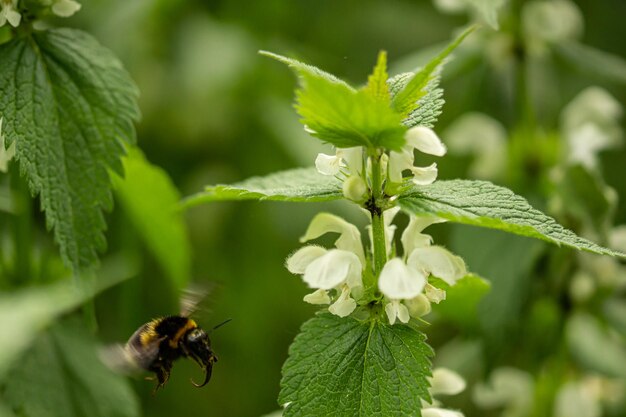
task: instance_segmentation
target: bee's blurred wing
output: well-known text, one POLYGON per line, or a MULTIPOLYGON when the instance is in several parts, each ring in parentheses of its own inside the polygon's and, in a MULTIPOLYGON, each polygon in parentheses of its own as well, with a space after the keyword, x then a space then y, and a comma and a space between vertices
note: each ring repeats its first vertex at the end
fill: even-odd
POLYGON ((99 348, 99 356, 101 361, 114 372, 126 375, 136 373, 141 370, 140 364, 138 364, 132 351, 126 346, 118 344, 106 346, 99 348))
POLYGON ((181 297, 180 302, 180 306, 181 316, 188 317, 197 311, 200 303, 209 293, 211 288, 207 285, 195 284, 191 284, 188 288, 183 291, 181 297))

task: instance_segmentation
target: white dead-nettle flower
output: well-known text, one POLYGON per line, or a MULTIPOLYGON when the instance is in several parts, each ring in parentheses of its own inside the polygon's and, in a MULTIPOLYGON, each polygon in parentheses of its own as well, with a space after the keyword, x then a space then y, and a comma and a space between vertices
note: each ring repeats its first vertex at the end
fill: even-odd
MULTIPOLYGON (((433 375, 430 379, 431 386, 429 390, 431 396, 444 395, 456 395, 463 391, 466 387, 466 383, 462 377, 455 372, 446 368, 437 368, 433 370, 433 375)), ((440 403, 435 400, 430 404, 423 401, 423 407, 421 411, 423 417, 463 417, 462 412, 440 408, 440 403)))
POLYGON ((81 8, 81 4, 73 0, 56 0, 52 5, 51 9, 54 14, 61 17, 69 17, 76 13, 81 8))
POLYGON ((318 172, 324 175, 337 175, 341 172, 341 168, 347 168, 350 175, 358 175, 362 172, 363 162, 363 147, 352 147, 350 148, 337 148, 335 155, 329 155, 322 153, 318 153, 315 163, 318 172))
POLYGON ((397 319, 404 323, 409 321, 410 316, 417 317, 430 312, 430 302, 438 303, 445 299, 445 291, 428 284, 428 276, 432 274, 452 286, 467 273, 464 261, 441 246, 431 246, 432 238, 428 235, 422 233, 423 229, 429 225, 443 221, 442 219, 411 216, 409 224, 403 233, 401 239, 404 251, 404 258, 392 258, 386 263, 381 272, 378 283, 379 289, 389 301, 384 308, 390 323, 394 324, 397 319))
POLYGON ((20 24, 21 19, 21 15, 18 10, 18 0, 0 0, 0 27, 4 26, 8 22, 11 26, 16 27, 20 24))
POLYGON ((286 262, 287 269, 292 273, 301 275, 305 283, 316 290, 312 293, 305 296, 304 301, 314 304, 330 304, 332 300, 329 291, 335 290, 337 294, 335 301, 329 308, 330 312, 341 317, 347 316, 353 312, 356 307, 356 302, 351 296, 353 291, 362 288, 362 271, 365 264, 365 257, 360 234, 357 227, 336 216, 326 213, 320 213, 312 221, 301 241, 305 242, 319 237, 327 233, 339 233, 339 237, 335 243, 336 249, 328 249, 314 245, 308 245, 298 250, 289 257, 286 262))
POLYGON ((401 183, 403 179, 402 174, 404 170, 410 170, 413 175, 412 181, 416 184, 421 185, 425 185, 430 184, 435 181, 438 172, 436 162, 427 167, 414 167, 414 149, 430 155, 439 156, 443 156, 446 152, 446 147, 432 129, 421 126, 410 128, 405 135, 406 143, 400 152, 391 151, 389 155, 388 168, 388 180, 393 183, 401 183))
POLYGON ((534 382, 532 377, 529 373, 515 368, 507 367, 501 367, 493 371, 487 383, 480 383, 475 386, 472 394, 473 400, 479 407, 486 409, 502 408, 502 417, 522 417, 527 416, 533 406, 534 388, 534 382))

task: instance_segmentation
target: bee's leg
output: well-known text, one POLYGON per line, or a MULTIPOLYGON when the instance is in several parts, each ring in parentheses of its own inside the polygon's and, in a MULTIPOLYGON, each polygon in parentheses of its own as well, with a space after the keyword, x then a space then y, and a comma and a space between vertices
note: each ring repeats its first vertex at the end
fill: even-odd
MULTIPOLYGON (((153 395, 162 387, 166 384, 169 379, 172 367, 171 363, 160 363, 159 365, 154 367, 153 370, 155 373, 156 378, 158 382, 153 391, 153 395)), ((152 379, 156 379, 153 376, 152 379)))

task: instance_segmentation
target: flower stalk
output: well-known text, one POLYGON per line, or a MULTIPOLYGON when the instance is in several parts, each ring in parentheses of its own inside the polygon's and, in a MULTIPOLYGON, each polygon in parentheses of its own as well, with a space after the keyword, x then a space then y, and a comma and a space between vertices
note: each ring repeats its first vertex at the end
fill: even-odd
POLYGON ((374 275, 378 276, 387 261, 386 236, 385 231, 385 224, 383 216, 383 208, 385 205, 383 187, 383 176, 381 169, 380 155, 374 155, 369 158, 371 165, 371 197, 367 205, 367 208, 371 215, 372 235, 373 245, 374 275))

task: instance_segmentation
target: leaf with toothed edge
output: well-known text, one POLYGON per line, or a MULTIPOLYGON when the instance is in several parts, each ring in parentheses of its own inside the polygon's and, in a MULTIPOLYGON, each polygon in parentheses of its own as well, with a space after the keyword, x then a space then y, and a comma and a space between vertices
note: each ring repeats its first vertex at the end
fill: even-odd
POLYGON ((243 200, 266 200, 300 202, 313 202, 334 200, 343 198, 342 184, 336 177, 319 174, 315 168, 299 168, 290 170, 277 172, 261 177, 253 177, 240 182, 229 185, 208 186, 204 191, 186 198, 182 203, 183 207, 190 207, 207 202, 218 201, 243 200))
POLYGON ((136 101, 138 91, 128 74, 114 55, 89 35, 81 31, 69 29, 52 29, 16 38, 0 46, 0 115, 3 119, 3 134, 8 146, 15 142, 15 158, 34 195, 39 195, 47 226, 53 230, 64 262, 76 272, 90 268, 97 263, 99 250, 103 250, 106 244, 103 232, 106 226, 102 211, 112 208, 111 186, 108 169, 122 173, 121 157, 124 153, 124 143, 134 143, 135 135, 132 121, 140 117, 136 101))
POLYGON ((283 367, 279 403, 286 406, 283 416, 375 416, 384 417, 421 415, 422 400, 430 401, 429 386, 431 348, 426 344, 424 335, 408 325, 398 324, 391 326, 378 320, 360 321, 350 317, 342 318, 326 313, 320 313, 303 325, 300 333, 295 339, 289 350, 289 357, 283 367))
POLYGON ((510 190, 485 181, 455 180, 439 181, 427 186, 414 186, 402 193, 398 200, 400 206, 405 212, 416 215, 433 215, 454 222, 497 229, 516 234, 541 239, 555 244, 595 253, 626 258, 626 255, 600 246, 575 234, 559 225, 555 220, 534 208, 522 197, 515 194, 510 190))

